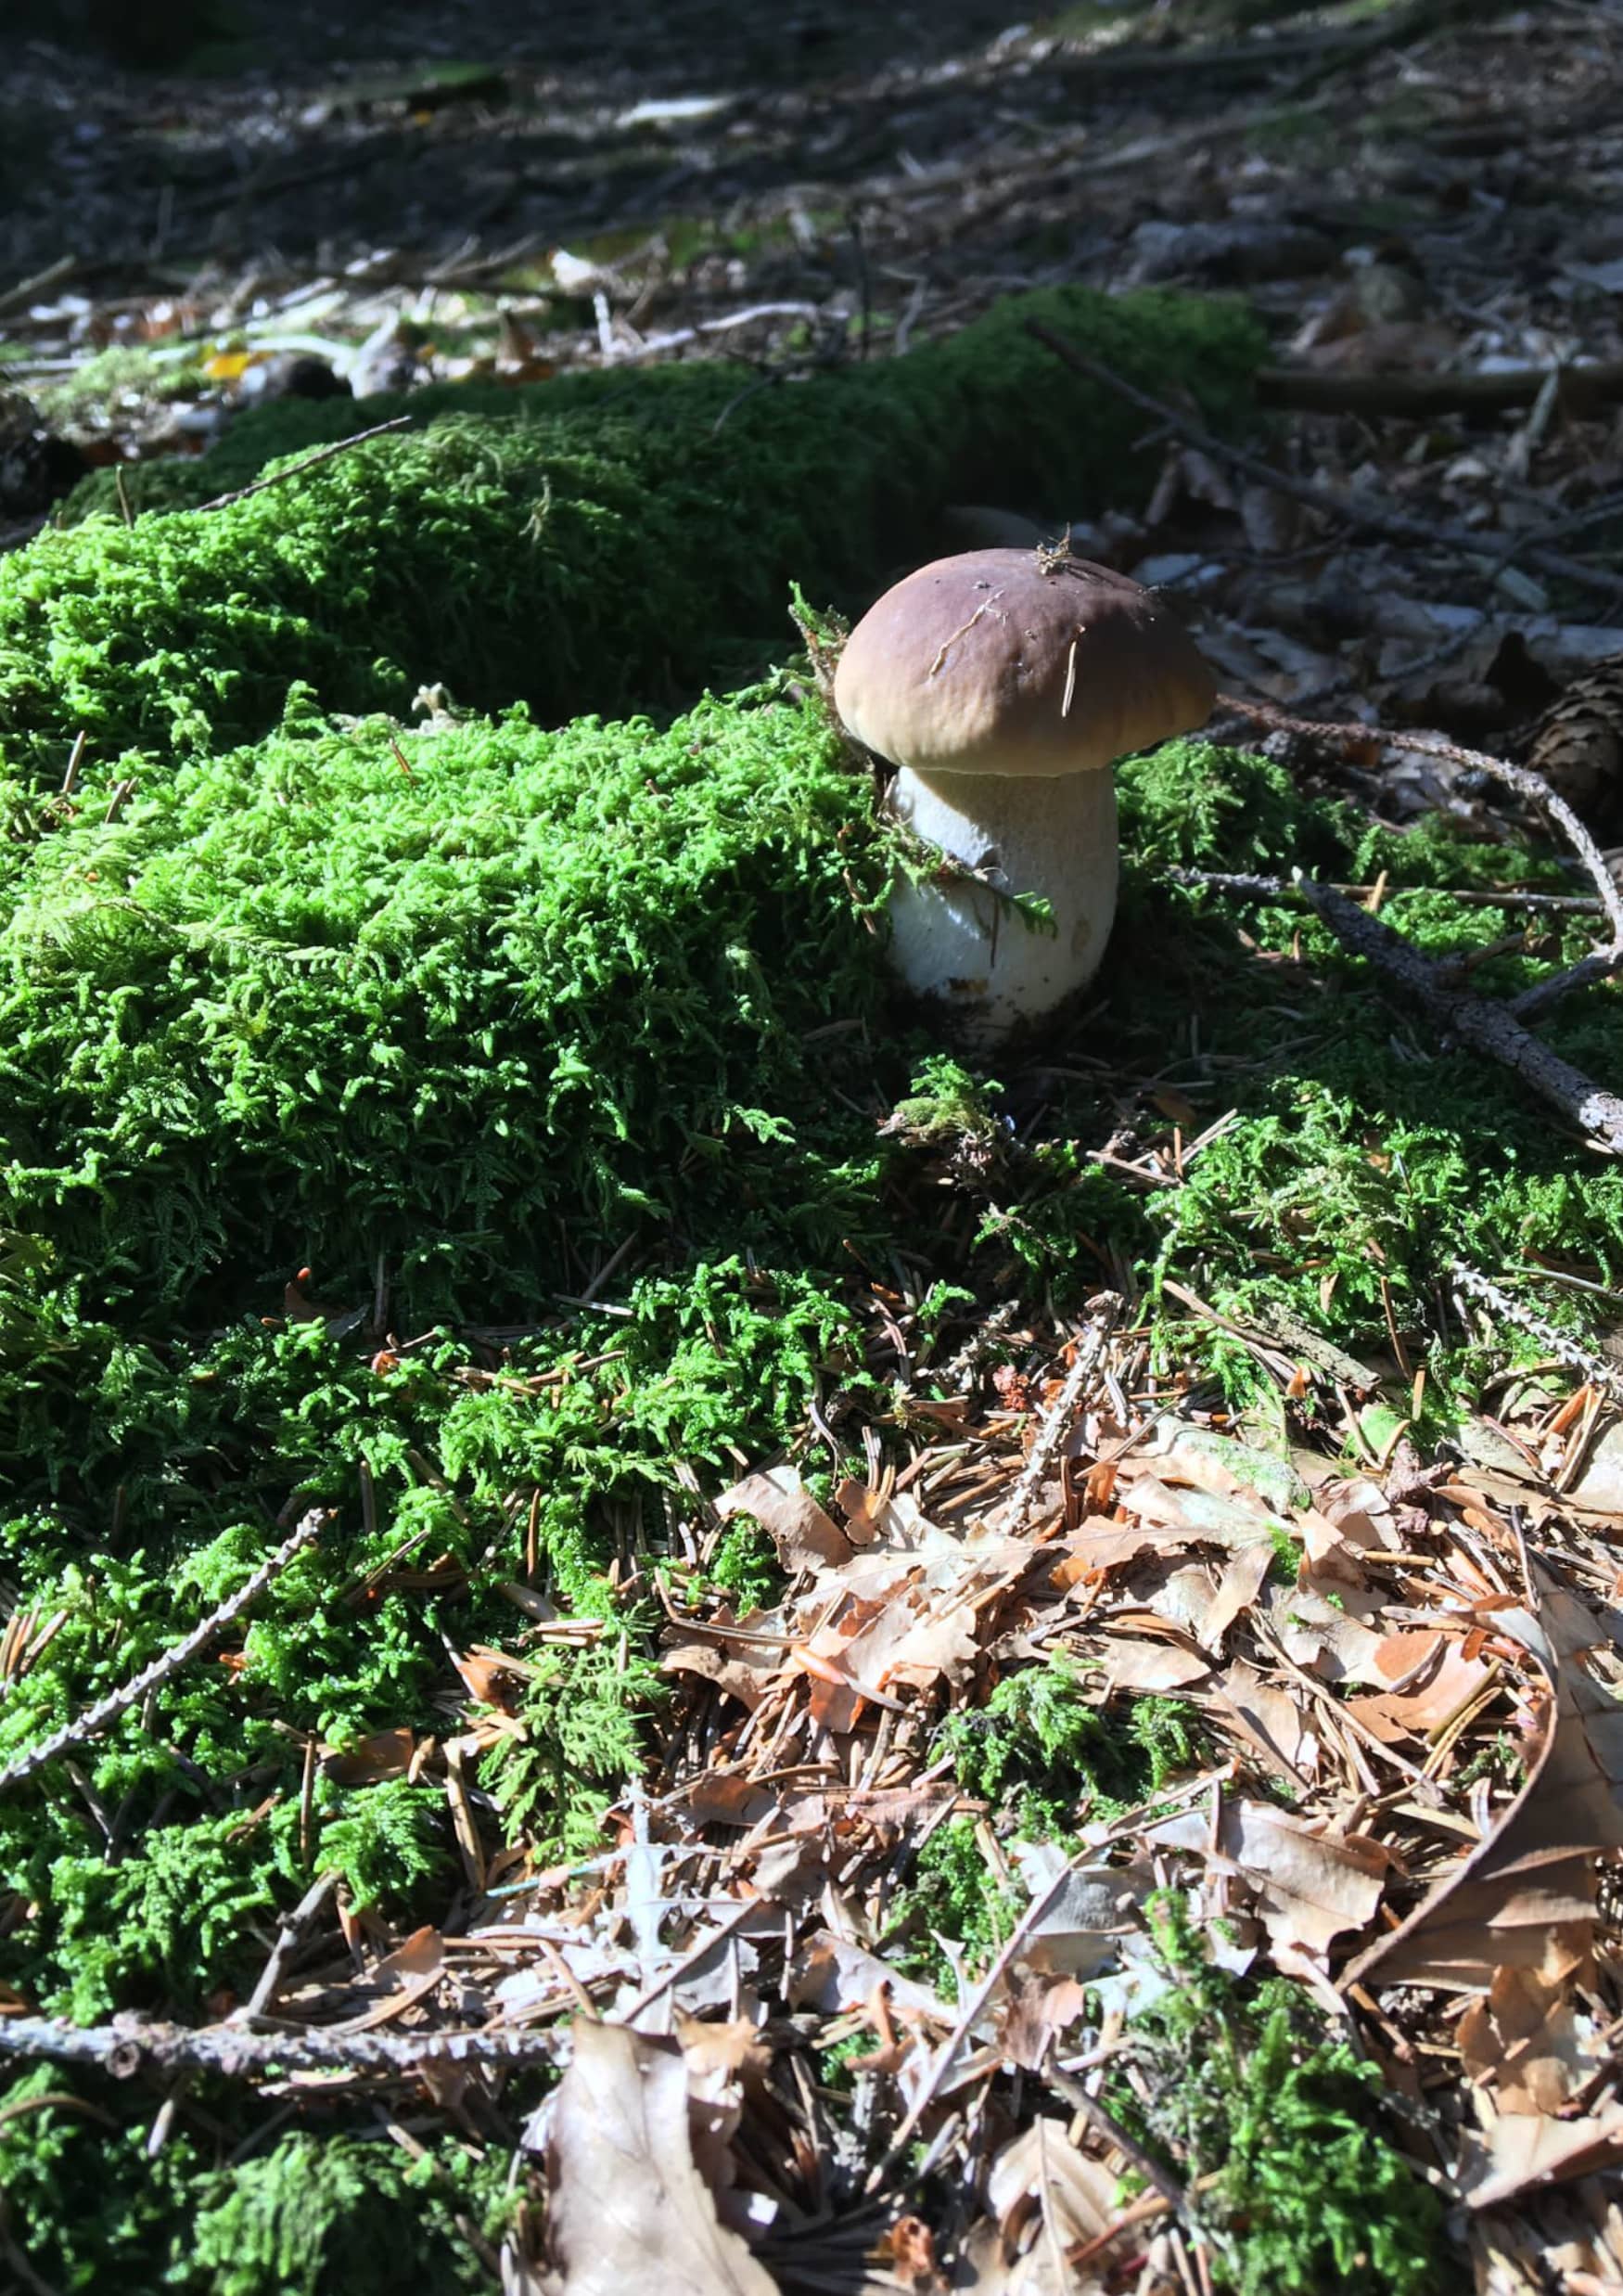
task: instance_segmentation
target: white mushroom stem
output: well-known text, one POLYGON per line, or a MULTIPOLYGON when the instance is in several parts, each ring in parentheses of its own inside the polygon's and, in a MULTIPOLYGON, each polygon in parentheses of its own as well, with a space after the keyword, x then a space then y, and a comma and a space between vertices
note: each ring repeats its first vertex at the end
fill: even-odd
POLYGON ((1092 978, 1103 956, 1115 914, 1118 871, 1117 799, 1109 768, 1043 776, 927 772, 903 767, 892 786, 888 807, 918 838, 988 882, 944 868, 939 882, 899 882, 888 903, 891 964, 910 990, 944 1009, 967 1045, 992 1047, 1023 1026, 1048 1016, 1092 978), (1013 907, 1011 896, 1035 896, 1049 904, 1052 926, 1032 926, 1013 907))

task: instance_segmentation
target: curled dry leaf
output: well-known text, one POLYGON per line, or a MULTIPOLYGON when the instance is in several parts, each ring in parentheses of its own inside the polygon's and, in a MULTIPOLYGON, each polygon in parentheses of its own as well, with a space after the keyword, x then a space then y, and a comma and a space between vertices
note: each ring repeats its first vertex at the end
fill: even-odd
POLYGON ((561 2278, 561 2296, 628 2296, 634 2290, 659 2290, 661 2296, 774 2296, 774 2283, 739 2237, 720 2224, 712 2193, 696 2167, 690 2133, 687 2064, 679 2045, 584 2019, 576 2021, 574 2057, 557 2092, 550 2126, 548 2234, 561 2278))
POLYGON ((1041 2116, 996 2156, 988 2177, 988 2199, 995 2222, 979 2225, 967 2245, 966 2264, 975 2276, 958 2285, 995 2296, 1083 2296, 1100 2283, 1077 2272, 1069 2258, 1116 2221, 1118 2176, 1072 2145, 1061 2121, 1041 2116))
POLYGON ((1539 1612, 1499 1612, 1495 1627, 1523 1642, 1546 1683, 1546 1738, 1527 1782, 1496 1828, 1398 1929, 1359 1956, 1344 1973, 1344 1983, 1424 1983, 1485 1992, 1501 1968, 1559 1972, 1593 1932, 1598 1857, 1622 1848, 1623 1713, 1581 1668, 1577 1652, 1609 1639, 1576 1602, 1541 1584, 1539 1612))
POLYGON ((725 1521, 743 1512, 752 1516, 772 1537, 781 1566, 790 1573, 849 1561, 852 1551, 850 1541, 805 1487, 796 1469, 786 1465, 751 1473, 719 1496, 715 1512, 725 1521))

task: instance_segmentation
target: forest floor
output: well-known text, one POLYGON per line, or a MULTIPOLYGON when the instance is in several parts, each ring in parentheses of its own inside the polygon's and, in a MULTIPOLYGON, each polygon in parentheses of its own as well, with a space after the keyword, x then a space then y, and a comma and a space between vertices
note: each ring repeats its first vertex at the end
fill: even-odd
MULTIPOLYGON (((212 2021, 81 2033, 0 1983, 0 2052, 104 2068, 116 2039, 144 2053, 155 2158, 196 2080, 256 2081, 269 2120, 361 2097, 403 2156, 449 2137, 485 2179, 455 2223, 477 2279, 505 2290, 1196 2290, 1623 2289, 1623 1263, 1597 1217, 1585 1246, 1438 1270, 1425 1314, 1387 1289, 1379 1346, 1337 1344, 1335 1263, 1324 1262, 1322 1328, 1246 1316, 1109 1255, 1085 1307, 1016 1299, 935 1355, 918 1287, 875 1282, 863 1307, 892 1403, 704 1493, 690 1465, 671 1575, 620 1536, 620 1592, 662 1612, 657 1679, 614 1619, 574 1616, 537 1591, 532 1550, 505 1587, 531 1641, 451 1651, 454 1723, 320 1753, 360 1781, 442 1784, 458 1861, 455 1899, 408 1934, 318 1876, 265 1945, 250 2010, 222 1995, 212 2021), (549 1865, 504 1838, 466 1779, 528 1713, 529 1685, 581 1653, 637 1679, 646 1770, 616 1799, 593 1853, 549 1865), (1480 1366, 1473 1405, 1438 1442, 1425 1368, 1438 1332, 1480 1366), (526 2052, 563 2075, 530 2115, 508 2116, 501 2064, 526 2052), (1181 1379, 1154 1321, 1170 1300, 1207 1350, 1181 1379)), ((1390 1033, 1400 1063, 1430 1060, 1472 984, 1600 950, 1568 999, 1616 999, 1623 775, 1623 6, 1077 8, 1016 24, 1002 5, 639 6, 591 13, 399 0, 371 11, 236 0, 224 31, 173 70, 136 71, 43 38, 0 45, 0 367, 16 393, 0 449, 0 525, 25 548, 73 473, 206 451, 268 398, 724 359, 762 390, 946 337, 1015 290, 1071 282, 1239 296, 1269 330, 1250 457, 1204 432, 1176 391, 1142 408, 1162 470, 1147 506, 1028 499, 946 507, 915 555, 976 536, 986 507, 1022 516, 1173 596, 1229 690, 1342 733, 1277 725, 1261 746, 1300 786, 1398 833, 1440 817, 1502 855, 1523 891, 1450 890, 1495 919, 1390 1033), (1530 759, 1580 817, 1575 844, 1530 789, 1490 765, 1530 759)), ((1232 1123, 1191 1033, 1187 1073, 1143 1059, 1094 1161, 1144 1197, 1174 1197, 1232 1123)), ((1006 1141, 977 1100, 899 1109, 893 1128, 978 1210, 1006 1141)), ((1615 1102, 1581 1135, 1570 1098, 1546 1126, 1575 1173, 1621 1149, 1615 1102)), ((0 2284, 50 2290, 46 2251, 0 2200, 0 2284)), ((0 1633, 0 1685, 43 1658, 46 1614, 21 1606, 0 1633)), ((1258 929, 1257 962, 1310 1006, 1310 951, 1258 929)), ((1394 1196, 1409 1184, 1401 1153, 1372 1131, 1360 1158, 1394 1196)), ((1340 890, 1373 922, 1387 900, 1385 867, 1340 890)), ((1232 1201, 1233 1237, 1291 1224, 1232 1201)), ((1017 1101, 1034 1137, 1048 1071, 1017 1101)), ((46 2121, 46 2090, 0 2108, 46 2121)), ((488 1346, 468 1383, 509 1377, 488 1346)))

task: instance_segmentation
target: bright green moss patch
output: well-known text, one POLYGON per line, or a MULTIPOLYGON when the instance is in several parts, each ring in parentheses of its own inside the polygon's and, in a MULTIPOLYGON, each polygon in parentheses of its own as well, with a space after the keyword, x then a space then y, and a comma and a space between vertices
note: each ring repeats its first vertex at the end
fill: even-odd
POLYGON ((1302 1988, 1275 1979, 1247 1994, 1208 1960, 1204 1943, 1176 1907, 1162 1906, 1157 1934, 1174 1985, 1157 2004, 1130 2022, 1126 2061, 1139 2069, 1139 2083, 1113 2075, 1105 2097, 1129 2130, 1192 2191, 1215 2286, 1241 2296, 1312 2296, 1331 2286, 1355 2296, 1419 2296, 1462 2284, 1463 2276, 1446 2261, 1442 2206, 1380 2123, 1380 2074, 1342 2042, 1326 2039, 1322 2016, 1302 1988))
POLYGON ((338 734, 302 715, 261 747, 185 764, 143 787, 110 827, 91 814, 16 856, 12 911, 0 933, 0 1225, 47 1241, 101 1313, 192 1313, 209 1278, 228 1301, 274 1307, 289 1271, 309 1263, 324 1286, 365 1284, 381 1253, 405 1315, 450 1300, 486 1323, 548 1305, 630 1238, 730 1211, 738 1242, 794 1236, 821 1261, 861 1211, 854 1195, 872 1141, 818 1118, 842 1056, 808 1033, 872 1016, 880 995, 875 938, 862 909, 885 881, 867 791, 812 709, 709 703, 661 734, 648 725, 543 733, 518 718, 418 738, 374 723, 338 734))
POLYGON ((1084 504, 1152 482, 1155 455, 1132 454, 1143 421, 1116 397, 1080 384, 1023 330, 1029 313, 1077 330, 1125 372, 1163 387, 1175 377, 1219 419, 1235 416, 1261 337, 1241 309, 1164 295, 1115 299, 1070 289, 1011 301, 960 336, 905 356, 748 393, 730 366, 590 377, 507 393, 487 386, 424 392, 403 402, 321 403, 248 415, 214 455, 124 480, 134 500, 200 501, 241 485, 268 457, 348 434, 398 410, 428 427, 377 441, 219 513, 139 519, 129 528, 105 487, 89 494, 106 513, 0 562, 0 756, 13 774, 53 789, 81 729, 92 775, 134 747, 167 760, 262 735, 278 720, 289 684, 306 679, 326 708, 405 713, 418 686, 442 679, 463 705, 499 708, 522 699, 548 721, 697 689, 742 638, 779 643, 789 580, 826 597, 910 555, 922 522, 950 496, 1084 504))
POLYGON ((1171 1700, 1140 1697, 1110 1710, 1088 1700, 1086 1677, 1062 1655, 1006 1674, 982 1704, 955 1708, 938 1735, 939 1751, 952 1753, 957 1778, 965 1790, 987 1799, 1001 1829, 1032 1840, 1071 1835, 1085 1818, 1112 1817, 1152 1798, 1173 1774, 1197 1766, 1202 1758, 1203 1737, 1194 1709, 1171 1700))
POLYGON ((365 2106, 345 2114, 313 2112, 314 2128, 289 2131, 233 2166, 224 2164, 203 2131, 224 2132, 234 2101, 226 2084, 211 2084, 154 2158, 147 2148, 156 2099, 149 2092, 132 2098, 128 2084, 39 2066, 0 2087, 0 2200, 10 2238, 24 2240, 43 2284, 79 2296, 111 2287, 190 2292, 188 2296, 325 2296, 332 2289, 379 2287, 378 2258, 388 2257, 388 2285, 483 2292, 490 2283, 468 2241, 467 2224, 498 2238, 508 2212, 502 2153, 431 2136, 419 2161, 397 2145, 365 2106))

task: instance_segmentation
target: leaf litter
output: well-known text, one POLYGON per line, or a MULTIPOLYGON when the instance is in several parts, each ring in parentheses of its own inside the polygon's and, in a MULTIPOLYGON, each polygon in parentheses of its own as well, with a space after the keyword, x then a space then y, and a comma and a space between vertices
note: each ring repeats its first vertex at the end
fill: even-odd
MULTIPOLYGON (((779 1559, 781 1592, 750 1609, 704 1573, 647 1565, 675 1711, 654 1767, 608 1815, 609 1850, 550 1868, 495 1837, 479 1758, 522 1725, 514 1695, 534 1661, 482 1648, 453 1654, 466 1700, 439 1746, 393 1730, 322 1758, 357 1782, 443 1776, 472 1905, 459 1934, 429 1926, 403 1940, 339 1903, 355 1973, 276 1976, 275 2031, 325 2036, 329 2061, 264 2084, 288 2098, 379 2078, 358 2036, 452 2108, 488 2058, 514 2052, 567 2069, 521 2137, 550 2189, 544 2225, 522 2222, 505 2249, 508 2284, 581 2294, 623 2287, 1168 2290, 1234 2284, 1223 2161, 1130 2126, 1145 2023, 1205 1986, 1287 1987, 1385 2085, 1387 2135, 1418 2185, 1450 2201, 1489 2288, 1532 2289, 1537 2262, 1578 2255, 1571 2285, 1616 2286, 1620 2249, 1601 2172, 1623 2158, 1617 1865, 1623 1840, 1623 1737, 1606 1527, 1566 1510, 1542 1474, 1420 1469, 1401 1442, 1383 1472, 1344 1473, 1323 1443, 1262 1451, 1192 1394, 1151 1380, 1134 1328, 1094 1348, 1102 1316, 1027 1379, 1017 1408, 990 1381, 939 1440, 819 1497, 801 1463, 763 1461, 704 1509, 712 1530, 753 1520, 779 1559), (1014 1790, 997 1791, 996 1721, 1042 1687, 1102 1741, 1146 1715, 1182 1715, 1184 1736, 1131 1795, 1058 1749, 1014 1790), (919 1879, 945 1841, 965 1853, 989 1926, 955 1937, 919 1879), (456 2032, 471 2044, 465 2067, 436 2046, 456 2032)), ((230 2020, 165 2043, 204 2063, 229 2058, 230 2020)), ((117 2045, 139 2054, 143 2026, 121 2020, 117 2045)))

